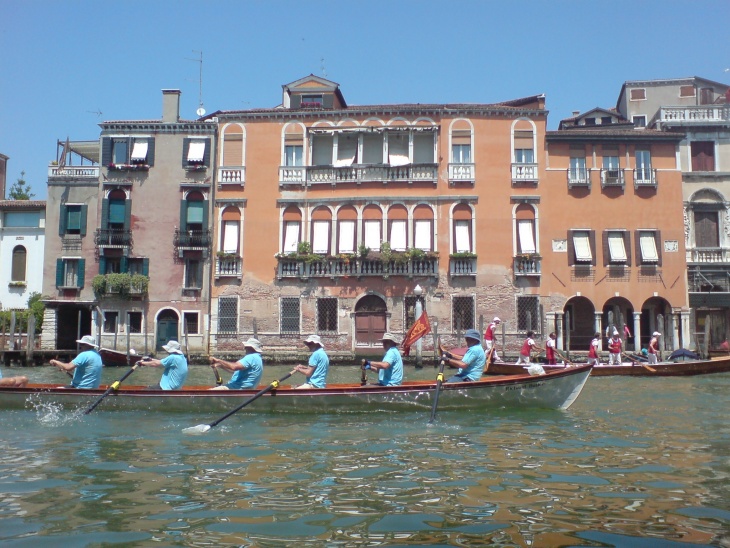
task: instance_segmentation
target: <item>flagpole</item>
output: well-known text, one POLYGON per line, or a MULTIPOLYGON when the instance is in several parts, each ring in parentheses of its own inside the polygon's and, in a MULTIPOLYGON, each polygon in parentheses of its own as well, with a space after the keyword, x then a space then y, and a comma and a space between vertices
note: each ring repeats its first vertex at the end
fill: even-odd
MULTIPOLYGON (((414 293, 416 297, 415 310, 415 320, 418 321, 423 313, 423 309, 421 301, 421 296, 423 291, 418 283, 414 289, 414 293)), ((420 337, 416 343, 416 366, 420 368, 422 365, 422 341, 420 337)))

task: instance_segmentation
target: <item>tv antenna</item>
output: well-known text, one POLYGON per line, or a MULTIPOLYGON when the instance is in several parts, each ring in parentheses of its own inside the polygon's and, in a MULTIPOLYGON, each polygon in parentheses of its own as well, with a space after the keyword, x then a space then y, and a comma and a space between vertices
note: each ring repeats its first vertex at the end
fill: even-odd
POLYGON ((325 59, 323 56, 321 59, 321 66, 322 76, 326 78, 327 76, 325 65, 325 59))
POLYGON ((203 52, 199 50, 193 50, 192 49, 193 53, 199 53, 199 58, 185 58, 188 60, 194 61, 199 63, 199 81, 198 79, 199 87, 199 107, 196 111, 196 114, 200 117, 204 116, 206 112, 203 104, 202 95, 203 56, 203 52))
POLYGON ((102 113, 98 107, 96 111, 86 111, 89 113, 95 114, 98 116, 96 117, 101 117, 103 113, 102 113))

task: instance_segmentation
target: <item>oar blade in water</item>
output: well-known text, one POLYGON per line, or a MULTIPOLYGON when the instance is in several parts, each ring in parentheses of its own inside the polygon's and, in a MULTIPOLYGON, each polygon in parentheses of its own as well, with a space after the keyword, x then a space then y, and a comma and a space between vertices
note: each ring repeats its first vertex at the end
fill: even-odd
POLYGON ((208 424, 202 424, 195 426, 186 428, 182 430, 183 433, 189 435, 201 435, 205 433, 211 429, 211 426, 208 424))

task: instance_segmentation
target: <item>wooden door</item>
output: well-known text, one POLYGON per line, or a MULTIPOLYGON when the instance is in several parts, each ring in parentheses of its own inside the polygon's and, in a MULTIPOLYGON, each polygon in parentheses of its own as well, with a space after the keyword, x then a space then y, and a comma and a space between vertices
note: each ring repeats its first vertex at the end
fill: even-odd
POLYGON ((386 306, 384 301, 379 297, 372 295, 368 295, 359 301, 355 308, 355 341, 357 346, 377 347, 381 345, 380 340, 387 329, 386 312, 386 306))

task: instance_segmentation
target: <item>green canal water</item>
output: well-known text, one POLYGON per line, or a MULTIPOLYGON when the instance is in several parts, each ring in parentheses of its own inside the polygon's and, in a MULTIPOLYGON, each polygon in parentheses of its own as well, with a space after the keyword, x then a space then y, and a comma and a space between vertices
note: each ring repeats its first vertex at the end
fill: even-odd
MULTIPOLYGON (((318 415, 257 413, 256 402, 203 436, 184 436, 181 429, 219 418, 201 413, 162 414, 105 410, 103 402, 90 416, 49 406, 1 411, 3 434, 0 443, 0 545, 36 547, 137 546, 308 546, 443 545, 628 547, 730 546, 730 374, 688 378, 590 378, 580 398, 568 411, 518 410, 440 413, 435 425, 428 425, 428 412, 393 413, 380 411, 318 415)), ((65 382, 65 377, 49 367, 22 369, 35 382, 65 382)), ((356 367, 333 367, 329 382, 358 382, 360 372, 356 367)), ((127 382, 149 385, 159 379, 160 369, 140 369, 127 382)), ((193 366, 189 384, 213 384, 209 367, 193 366)), ((406 378, 435 378, 436 370, 428 366, 420 371, 406 370, 406 378)), ((264 380, 268 382, 289 370, 283 366, 266 366, 264 380)), ((120 377, 127 369, 105 369, 104 383, 120 377)), ((19 369, 2 370, 7 377, 19 369)))

